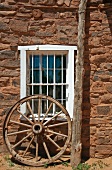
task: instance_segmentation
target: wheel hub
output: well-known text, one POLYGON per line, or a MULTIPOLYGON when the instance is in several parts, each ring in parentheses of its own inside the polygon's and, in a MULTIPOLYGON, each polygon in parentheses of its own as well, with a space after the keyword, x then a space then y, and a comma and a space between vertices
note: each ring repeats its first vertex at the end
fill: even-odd
POLYGON ((33 133, 36 134, 37 134, 41 133, 43 129, 41 124, 39 123, 37 123, 33 125, 33 133))

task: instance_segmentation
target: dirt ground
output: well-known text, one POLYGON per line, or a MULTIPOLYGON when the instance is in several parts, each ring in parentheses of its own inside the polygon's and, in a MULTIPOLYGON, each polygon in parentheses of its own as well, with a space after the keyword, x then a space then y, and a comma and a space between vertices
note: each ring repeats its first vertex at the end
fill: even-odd
MULTIPOLYGON (((41 170, 46 170, 44 169, 50 170, 72 170, 72 167, 71 169, 69 158, 62 158, 60 161, 59 159, 56 163, 52 163, 54 164, 47 167, 32 167, 18 164, 11 160, 11 156, 9 155, 4 155, 0 154, 0 170, 38 170, 36 169, 41 170)), ((91 165, 91 168, 89 170, 112 170, 112 157, 108 157, 110 158, 100 159, 95 159, 91 158, 84 163, 85 164, 88 166, 89 165, 91 165)), ((84 169, 82 168, 78 169, 75 170, 88 170, 87 168, 84 169)), ((82 167, 82 164, 81 165, 82 167)))

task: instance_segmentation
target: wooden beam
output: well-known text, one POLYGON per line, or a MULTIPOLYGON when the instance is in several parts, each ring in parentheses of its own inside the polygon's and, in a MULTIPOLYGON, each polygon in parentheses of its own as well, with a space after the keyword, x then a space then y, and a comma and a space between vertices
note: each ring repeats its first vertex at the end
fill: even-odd
POLYGON ((83 90, 82 89, 83 81, 84 67, 83 69, 84 57, 84 46, 85 28, 85 17, 87 2, 87 0, 80 0, 78 15, 79 16, 78 29, 78 47, 76 59, 76 69, 75 86, 74 103, 74 112, 72 126, 72 136, 71 153, 71 165, 74 169, 81 161, 81 151, 82 147, 81 140, 81 131, 82 113, 82 94, 83 90))

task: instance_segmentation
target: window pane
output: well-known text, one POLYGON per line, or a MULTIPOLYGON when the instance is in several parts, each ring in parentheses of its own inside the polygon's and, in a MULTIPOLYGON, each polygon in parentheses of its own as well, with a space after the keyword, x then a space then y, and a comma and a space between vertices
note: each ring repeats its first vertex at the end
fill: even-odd
POLYGON ((32 55, 30 55, 30 70, 32 67, 32 55))
MULTIPOLYGON (((32 91, 32 87, 30 87, 30 95, 33 95, 32 91)), ((28 95, 29 95, 29 94, 28 93, 28 95)))
POLYGON ((33 83, 40 83, 40 71, 38 70, 35 71, 34 69, 33 74, 33 83))
POLYGON ((61 68, 62 67, 61 56, 62 55, 56 55, 55 60, 55 66, 56 70, 57 68, 61 68))
POLYGON ((33 68, 39 68, 39 66, 40 60, 39 55, 34 55, 33 58, 33 68))
POLYGON ((48 86, 48 95, 52 97, 53 97, 53 86, 48 86))
POLYGON ((63 104, 66 109, 66 100, 63 100, 63 104))
POLYGON ((47 68, 47 55, 43 55, 42 58, 42 68, 47 68))
POLYGON ((63 55, 63 68, 66 68, 66 55, 63 55))
MULTIPOLYGON (((61 111, 60 107, 56 105, 55 107, 55 111, 56 113, 61 111)), ((57 100, 60 102, 61 104, 61 100, 57 100)))
POLYGON ((47 70, 42 70, 42 83, 47 83, 47 70))
POLYGON ((47 109, 47 101, 46 100, 42 100, 42 113, 46 113, 47 109))
POLYGON ((48 70, 48 83, 53 83, 53 79, 54 75, 53 70, 48 70))
POLYGON ((30 83, 32 83, 32 70, 30 70, 30 83))
POLYGON ((61 86, 56 86, 56 99, 61 99, 61 86))
POLYGON ((54 67, 54 56, 52 55, 48 55, 48 67, 49 69, 53 69, 54 67))
MULTIPOLYGON (((50 116, 53 112, 53 104, 49 111, 50 114, 51 112, 50 116)), ((51 103, 51 101, 48 101, 48 109, 51 103)))
POLYGON ((66 83, 66 70, 63 70, 63 83, 66 83))
POLYGON ((33 89, 34 89, 34 93, 32 94, 39 94, 39 86, 34 86, 33 89))
POLYGON ((63 99, 66 99, 66 85, 63 85, 63 99))
POLYGON ((62 71, 61 70, 57 70, 55 71, 55 75, 56 81, 55 79, 56 83, 61 83, 62 81, 62 74, 61 76, 62 71))
POLYGON ((47 95, 47 86, 42 86, 42 94, 47 95))

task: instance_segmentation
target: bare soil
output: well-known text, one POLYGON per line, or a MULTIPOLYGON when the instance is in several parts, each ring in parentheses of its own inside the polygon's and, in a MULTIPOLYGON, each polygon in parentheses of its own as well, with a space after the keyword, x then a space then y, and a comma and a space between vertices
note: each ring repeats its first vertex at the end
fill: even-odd
MULTIPOLYGON (((70 159, 68 158, 63 158, 59 160, 51 165, 47 166, 49 167, 42 166, 44 167, 34 167, 22 165, 18 163, 15 163, 12 159, 10 155, 4 155, 0 154, 0 170, 38 170, 36 169, 41 170, 46 170, 44 169, 51 170, 72 170, 72 167, 70 165, 70 159)), ((108 157, 110 158, 101 159, 97 159, 91 158, 85 162, 85 164, 90 165, 91 165, 91 166, 90 170, 112 170, 112 157, 108 157)), ((85 168, 84 170, 86 170, 85 168)))

